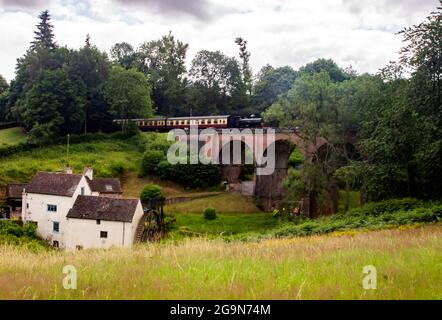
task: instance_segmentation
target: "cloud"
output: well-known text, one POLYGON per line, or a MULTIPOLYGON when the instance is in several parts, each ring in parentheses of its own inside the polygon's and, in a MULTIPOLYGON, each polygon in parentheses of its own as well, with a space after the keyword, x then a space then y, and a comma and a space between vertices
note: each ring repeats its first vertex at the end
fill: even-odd
POLYGON ((177 39, 189 44, 187 65, 199 50, 220 50, 230 56, 238 56, 238 48, 234 41, 235 37, 240 36, 246 39, 251 56, 250 63, 255 73, 267 62, 276 67, 287 65, 297 68, 318 58, 331 58, 344 67, 351 65, 359 72, 374 72, 396 58, 402 44, 400 36, 394 34, 403 28, 423 21, 427 15, 437 7, 438 0, 374 0, 363 2, 356 0, 311 0, 307 1, 265 0, 167 0, 160 1, 150 0, 52 0, 46 1, 0 0, 0 28, 2 32, 0 44, 0 73, 9 80, 13 79, 16 59, 25 53, 33 36, 33 32, 38 21, 38 13, 46 8, 50 10, 57 44, 71 48, 83 47, 86 34, 91 34, 92 42, 107 53, 114 43, 125 41, 136 47, 142 42, 157 39, 171 30, 177 39))
POLYGON ((215 5, 207 0, 114 0, 115 2, 128 6, 140 8, 148 11, 167 16, 184 16, 191 17, 206 21, 210 20, 216 16, 216 15, 225 14, 234 10, 220 5, 215 5))
POLYGON ((37 8, 44 4, 48 2, 49 1, 39 0, 0 0, 0 5, 4 6, 6 8, 18 9, 19 8, 28 8, 32 9, 37 8))

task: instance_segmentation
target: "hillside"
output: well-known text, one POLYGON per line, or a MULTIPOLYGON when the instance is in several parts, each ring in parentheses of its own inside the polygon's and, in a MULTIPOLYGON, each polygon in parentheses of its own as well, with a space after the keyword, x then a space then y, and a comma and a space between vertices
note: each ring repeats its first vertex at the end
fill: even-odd
POLYGON ((441 223, 414 229, 397 229, 342 235, 317 236, 247 243, 200 240, 191 240, 176 244, 158 244, 140 245, 132 249, 89 250, 73 253, 55 251, 35 253, 16 247, 0 246, 0 299, 442 299, 442 275, 440 271, 442 260, 442 227, 441 223), (75 266, 78 277, 77 290, 64 290, 62 286, 62 268, 68 264, 75 266), (362 290, 363 268, 366 264, 377 267, 377 290, 362 290))
MULTIPOLYGON (((140 164, 144 149, 143 143, 149 140, 149 135, 144 133, 141 142, 136 138, 122 139, 117 139, 104 135, 101 139, 71 144, 68 161, 75 173, 81 173, 86 165, 92 166, 97 177, 120 177, 125 197, 138 197, 144 185, 151 183, 159 184, 167 198, 181 197, 196 198, 203 196, 219 195, 220 191, 195 190, 186 190, 182 185, 153 176, 139 177, 140 164)), ((2 158, 0 164, 0 193, 3 194, 5 185, 9 183, 28 182, 37 171, 62 171, 66 164, 66 148, 64 144, 41 147, 17 153, 2 158)), ((193 200, 190 204, 182 203, 170 206, 167 210, 175 213, 184 212, 200 212, 206 207, 211 205, 221 212, 260 212, 250 199, 237 195, 220 195, 212 200, 206 199, 193 200)), ((0 133, 6 136, 5 131, 10 129, 0 130, 0 133)))
POLYGON ((2 147, 14 145, 18 144, 27 140, 27 136, 25 133, 23 128, 17 127, 13 127, 15 128, 1 129, 0 132, 0 147, 2 147))

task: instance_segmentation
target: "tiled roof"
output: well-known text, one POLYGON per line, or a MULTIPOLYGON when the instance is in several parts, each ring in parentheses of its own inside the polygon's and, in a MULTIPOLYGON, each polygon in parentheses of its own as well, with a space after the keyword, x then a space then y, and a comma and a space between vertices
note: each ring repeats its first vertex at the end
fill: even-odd
POLYGON ((64 196, 72 196, 74 193, 83 175, 75 174, 58 173, 42 172, 37 172, 28 184, 26 188, 26 192, 32 193, 53 195, 64 196))
POLYGON ((8 184, 6 190, 6 198, 16 198, 14 199, 22 198, 22 192, 25 187, 26 189, 27 184, 8 184))
POLYGON ((88 178, 86 178, 88 183, 90 187, 93 192, 106 193, 122 193, 122 189, 121 187, 120 180, 115 178, 99 178, 91 180, 88 178))
POLYGON ((80 194, 77 198, 73 206, 69 211, 66 218, 102 220, 112 221, 131 222, 137 207, 139 200, 137 199, 126 199, 91 196, 81 196, 80 194))

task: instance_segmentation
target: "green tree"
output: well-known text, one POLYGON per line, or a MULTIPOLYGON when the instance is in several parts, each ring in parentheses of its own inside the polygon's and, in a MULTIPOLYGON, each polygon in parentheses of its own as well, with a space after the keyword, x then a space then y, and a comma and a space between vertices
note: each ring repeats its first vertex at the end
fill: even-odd
POLYGON ((344 72, 333 60, 320 58, 312 62, 307 64, 299 69, 299 73, 306 73, 311 74, 318 73, 324 71, 329 74, 330 78, 333 82, 341 82, 349 78, 349 75, 344 72))
POLYGON ((300 172, 289 175, 289 179, 286 184, 290 190, 289 194, 296 202, 306 195, 310 196, 312 213, 319 209, 329 197, 328 193, 334 182, 333 174, 337 167, 337 155, 336 148, 338 119, 338 114, 336 94, 336 85, 325 70, 314 74, 303 73, 295 81, 293 87, 263 114, 265 121, 278 121, 281 127, 297 127, 305 149, 309 152, 300 172), (301 181, 290 181, 291 178, 296 179, 301 179, 301 181), (269 115, 274 118, 269 120, 269 115))
POLYGON ((136 67, 137 61, 137 55, 133 47, 133 46, 126 42, 122 42, 114 45, 111 49, 111 56, 112 60, 121 66, 127 69, 128 69, 136 67))
POLYGON ((251 53, 247 50, 247 41, 240 37, 235 38, 235 42, 239 47, 240 53, 239 51, 239 56, 242 62, 242 79, 245 87, 249 96, 252 94, 252 71, 250 67, 249 61, 251 53))
POLYGON ((163 193, 161 187, 155 184, 149 184, 145 185, 140 195, 141 202, 148 203, 152 200, 155 199, 161 200, 165 198, 163 193))
POLYGON ((76 133, 80 132, 84 115, 85 93, 85 88, 81 82, 71 81, 66 71, 60 69, 44 71, 40 80, 36 82, 26 95, 26 108, 23 115, 25 125, 37 139, 39 134, 44 131, 46 136, 50 138, 69 133, 76 133), (32 131, 36 125, 38 129, 32 131))
POLYGON ((1 75, 0 76, 0 94, 1 94, 9 89, 9 86, 5 78, 1 75))
POLYGON ((185 109, 184 100, 186 86, 185 85, 186 81, 184 76, 186 71, 185 61, 188 45, 176 39, 171 32, 160 39, 143 43, 137 51, 138 69, 144 73, 148 78, 151 84, 153 102, 157 112, 164 115, 182 115, 187 113, 185 109))
POLYGON ((192 61, 190 72, 193 82, 193 90, 196 96, 200 98, 197 101, 202 104, 196 106, 196 113, 201 114, 207 114, 208 111, 216 114, 227 113, 241 114, 246 98, 246 89, 241 78, 241 72, 239 64, 236 59, 227 57, 219 51, 211 51, 203 50, 198 52, 192 61), (194 91, 201 91, 199 93, 194 91))
POLYGON ((297 72, 288 66, 277 68, 276 69, 269 65, 265 65, 260 71, 257 76, 257 79, 253 89, 252 103, 257 112, 261 112, 265 110, 277 100, 279 96, 288 92, 297 77, 297 72))
POLYGON ((44 10, 39 16, 40 22, 37 26, 37 31, 34 31, 34 40, 32 41, 31 48, 33 50, 40 48, 48 49, 53 50, 57 48, 57 46, 54 39, 53 26, 51 22, 51 17, 48 10, 44 10))
POLYGON ((6 80, 4 79, 2 75, 0 75, 0 122, 5 120, 7 116, 8 112, 7 105, 8 107, 9 93, 9 86, 6 80))
MULTIPOLYGON (((109 110, 112 115, 121 119, 129 119, 139 117, 148 117, 152 115, 151 88, 148 80, 144 74, 134 69, 127 70, 120 67, 114 67, 111 72, 109 77, 104 86, 104 96, 110 107, 109 110)), ((122 130, 125 130, 125 126, 123 126, 122 130)))
POLYGON ((69 71, 71 79, 78 79, 83 82, 86 88, 86 98, 84 124, 84 132, 87 133, 88 129, 93 131, 102 130, 106 125, 109 126, 111 121, 110 115, 107 111, 108 107, 101 93, 102 88, 109 75, 111 68, 110 62, 106 53, 100 52, 96 46, 91 45, 89 36, 87 36, 84 46, 79 50, 72 53, 69 64, 69 71))

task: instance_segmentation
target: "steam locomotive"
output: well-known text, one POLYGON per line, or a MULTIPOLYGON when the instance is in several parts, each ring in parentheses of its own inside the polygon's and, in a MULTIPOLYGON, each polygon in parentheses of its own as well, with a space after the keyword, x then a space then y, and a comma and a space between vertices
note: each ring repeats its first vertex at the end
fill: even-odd
POLYGON ((173 117, 160 117, 140 119, 129 119, 113 120, 115 124, 121 126, 128 123, 130 121, 134 122, 139 129, 143 131, 168 131, 172 129, 189 129, 191 125, 198 125, 199 129, 212 128, 218 129, 227 128, 258 128, 262 127, 262 118, 256 117, 252 115, 249 117, 244 117, 228 115, 221 115, 217 116, 173 117))

